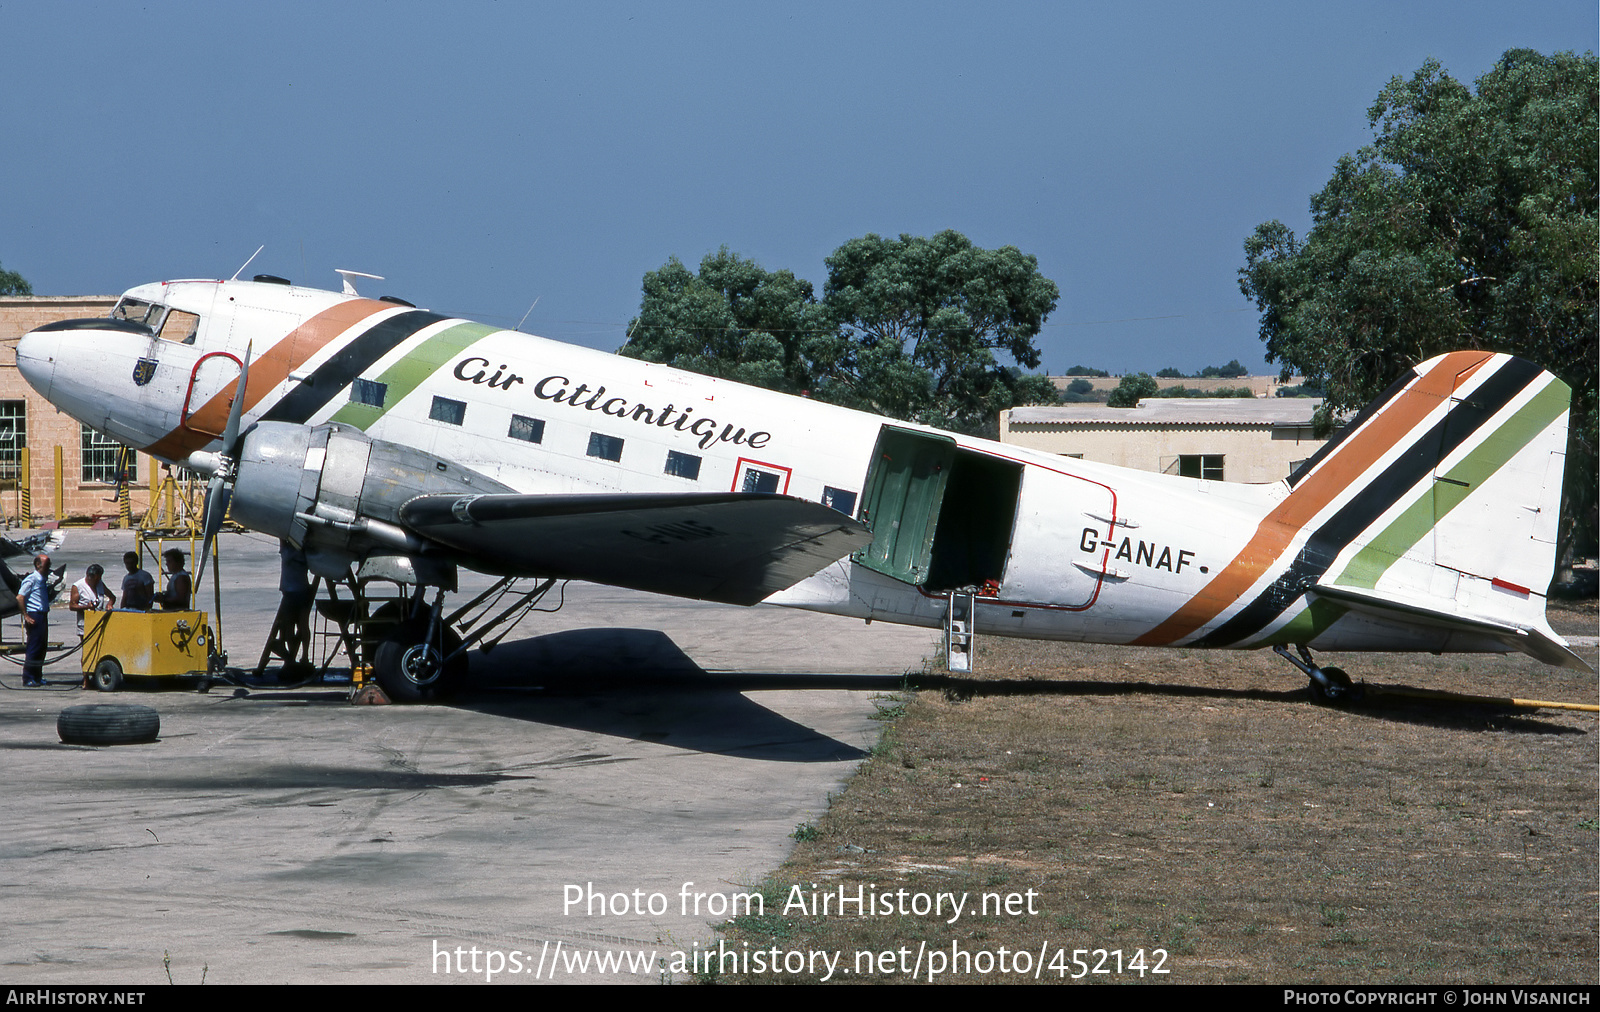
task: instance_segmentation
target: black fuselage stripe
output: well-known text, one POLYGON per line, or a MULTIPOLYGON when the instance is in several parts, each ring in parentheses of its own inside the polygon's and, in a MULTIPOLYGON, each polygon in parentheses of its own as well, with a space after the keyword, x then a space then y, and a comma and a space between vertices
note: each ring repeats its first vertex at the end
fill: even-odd
POLYGON ((449 317, 414 309, 386 319, 354 338, 314 371, 312 375, 295 386, 276 404, 262 416, 263 420, 306 423, 361 374, 391 350, 423 329, 449 317))
POLYGON ((1313 533, 1286 571, 1247 606, 1192 645, 1210 647, 1230 645, 1255 635, 1285 611, 1324 575, 1333 562, 1355 537, 1370 526, 1450 454, 1540 375, 1540 367, 1513 358, 1461 401, 1386 468, 1313 533))
POLYGON ((1292 489, 1323 460, 1333 453, 1347 438, 1356 432, 1372 417, 1400 393, 1406 385, 1419 377, 1413 368, 1397 379, 1376 399, 1363 408, 1355 417, 1336 432, 1309 458, 1293 471, 1287 481, 1292 489))

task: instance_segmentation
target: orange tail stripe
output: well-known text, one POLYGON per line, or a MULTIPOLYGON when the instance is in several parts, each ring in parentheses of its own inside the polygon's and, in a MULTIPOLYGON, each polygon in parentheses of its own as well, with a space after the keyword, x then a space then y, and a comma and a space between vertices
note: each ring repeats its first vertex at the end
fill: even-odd
MULTIPOLYGON (((340 303, 309 319, 250 363, 249 381, 245 393, 245 412, 249 411, 299 367, 336 337, 372 315, 398 307, 374 300, 361 299, 340 303)), ((179 461, 212 441, 224 429, 237 379, 189 415, 186 422, 145 449, 153 456, 179 461)))
POLYGON ((1247 591, 1282 555, 1303 527, 1453 393, 1456 388, 1494 356, 1484 352, 1456 352, 1420 378, 1386 406, 1264 518, 1249 543, 1201 591, 1155 628, 1132 641, 1135 645, 1163 645, 1182 639, 1204 626, 1247 591))

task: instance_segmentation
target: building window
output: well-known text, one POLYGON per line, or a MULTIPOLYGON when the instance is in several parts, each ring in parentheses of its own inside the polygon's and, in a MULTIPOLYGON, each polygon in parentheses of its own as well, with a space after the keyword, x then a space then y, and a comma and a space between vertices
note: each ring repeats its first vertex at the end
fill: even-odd
POLYGON ((466 403, 436 396, 433 399, 429 415, 430 419, 456 425, 463 425, 466 403))
POLYGON ((591 433, 588 444, 587 455, 593 457, 615 462, 620 461, 624 442, 622 438, 598 433, 591 433))
POLYGON ((698 480, 702 461, 702 457, 676 451, 668 451, 665 467, 665 474, 692 480, 698 480))
POLYGON ((542 443, 545 426, 545 421, 513 414, 507 435, 511 438, 532 443, 542 443))
MULTIPOLYGON (((81 456, 81 483, 86 484, 117 484, 121 478, 118 465, 123 448, 121 444, 84 425, 82 429, 81 456)), ((126 480, 131 483, 137 481, 136 455, 130 452, 127 456, 127 467, 126 480)))
POLYGON ((358 378, 353 381, 350 393, 350 402, 382 408, 385 402, 387 387, 386 383, 358 378))
POLYGON ((25 401, 19 400, 0 401, 0 487, 15 488, 20 475, 20 458, 26 447, 26 416, 25 401))
POLYGON ((1179 455, 1179 472, 1180 476, 1210 480, 1224 480, 1224 455, 1179 455))
POLYGON ((825 486, 822 500, 822 504, 838 511, 848 516, 853 515, 856 501, 856 492, 846 491, 831 487, 825 486))

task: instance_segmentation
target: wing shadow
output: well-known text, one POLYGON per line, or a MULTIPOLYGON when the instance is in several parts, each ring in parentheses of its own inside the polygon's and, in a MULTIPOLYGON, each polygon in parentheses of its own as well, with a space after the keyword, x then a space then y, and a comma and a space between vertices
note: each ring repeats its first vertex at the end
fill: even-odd
POLYGON ((865 689, 878 687, 848 676, 800 676, 706 672, 663 633, 655 630, 606 628, 570 630, 500 645, 489 654, 474 653, 465 692, 450 703, 454 708, 659 743, 694 751, 779 762, 832 762, 862 759, 868 753, 781 715, 741 694, 746 690, 807 687, 865 689))

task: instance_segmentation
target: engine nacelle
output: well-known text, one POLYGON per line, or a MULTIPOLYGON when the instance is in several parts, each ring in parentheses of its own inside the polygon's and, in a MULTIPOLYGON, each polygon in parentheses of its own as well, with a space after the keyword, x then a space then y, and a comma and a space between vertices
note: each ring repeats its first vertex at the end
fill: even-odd
POLYGON ((477 494, 515 491, 510 487, 471 470, 412 448, 374 439, 355 428, 333 422, 311 428, 293 423, 259 422, 246 433, 237 466, 231 508, 232 517, 245 526, 303 547, 312 570, 328 578, 344 578, 351 564, 373 553, 419 558, 436 546, 398 524, 400 506, 417 496, 432 494, 477 494))

